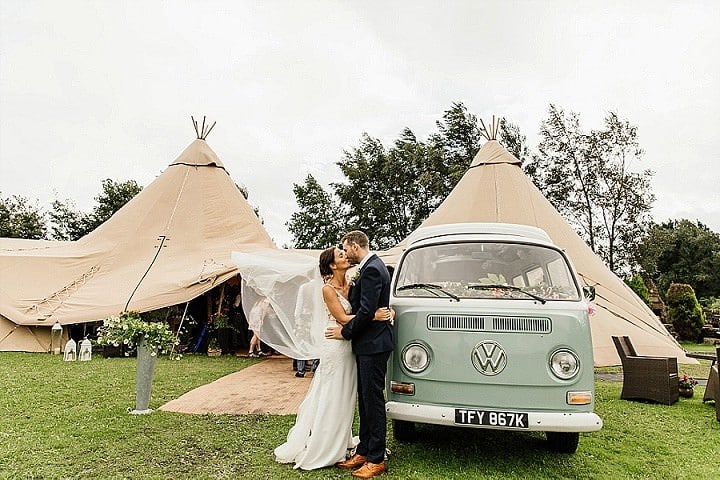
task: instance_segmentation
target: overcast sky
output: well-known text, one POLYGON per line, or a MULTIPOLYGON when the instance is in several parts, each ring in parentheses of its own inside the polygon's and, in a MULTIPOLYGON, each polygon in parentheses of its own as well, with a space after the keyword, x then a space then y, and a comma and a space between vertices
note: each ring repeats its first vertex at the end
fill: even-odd
POLYGON ((552 103, 579 114, 584 128, 600 128, 608 110, 638 126, 640 143, 646 154, 634 168, 654 170, 653 191, 657 197, 653 211, 656 222, 677 218, 697 219, 720 233, 720 19, 720 1, 421 1, 384 1, 198 0, 156 1, 0 0, 0 196, 23 195, 47 208, 53 199, 73 200, 79 210, 90 210, 105 178, 148 185, 195 137, 189 115, 218 122, 208 141, 236 182, 249 188, 250 203, 259 207, 267 229, 278 245, 292 242, 285 224, 297 208, 291 187, 312 173, 323 186, 342 178, 337 165, 344 150, 357 146, 364 131, 388 145, 408 126, 423 141, 455 100, 483 119, 501 115, 519 126, 534 149, 540 124, 552 103))

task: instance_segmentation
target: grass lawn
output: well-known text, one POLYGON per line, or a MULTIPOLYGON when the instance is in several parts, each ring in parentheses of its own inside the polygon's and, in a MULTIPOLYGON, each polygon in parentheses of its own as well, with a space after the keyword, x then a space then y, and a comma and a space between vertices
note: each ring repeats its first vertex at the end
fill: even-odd
MULTIPOLYGON (((135 358, 94 358, 90 362, 66 363, 57 355, 0 352, 0 478, 37 479, 73 478, 112 479, 230 479, 351 478, 349 473, 333 467, 311 472, 299 472, 273 461, 272 448, 283 442, 295 416, 235 416, 189 415, 156 411, 146 416, 127 415, 126 408, 134 406, 135 358)), ((619 400, 620 382, 598 381, 596 411, 606 423, 601 431, 581 435, 578 451, 572 455, 553 453, 545 449, 544 434, 460 429, 425 426, 418 428, 418 442, 407 444, 388 439, 392 454, 386 479, 486 478, 496 479, 558 478, 714 479, 720 476, 720 422, 716 422, 714 407, 702 403, 703 388, 698 386, 694 397, 669 406, 619 400)), ((151 408, 155 408, 196 387, 246 367, 258 360, 229 357, 186 356, 179 362, 160 357, 153 385, 151 408)), ((709 361, 697 366, 680 369, 698 378, 707 378, 709 361)))

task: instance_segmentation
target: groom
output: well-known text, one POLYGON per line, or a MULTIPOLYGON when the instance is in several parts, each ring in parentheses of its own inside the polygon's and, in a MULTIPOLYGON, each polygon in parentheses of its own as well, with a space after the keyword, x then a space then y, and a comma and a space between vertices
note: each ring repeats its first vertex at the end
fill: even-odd
POLYGON ((349 298, 355 317, 344 326, 326 329, 326 337, 331 338, 352 340, 352 346, 356 357, 358 380, 358 393, 360 424, 359 443, 354 456, 336 465, 341 468, 355 469, 351 474, 357 478, 371 478, 386 471, 386 467, 384 458, 386 449, 386 423, 384 390, 387 363, 394 344, 392 326, 390 322, 373 321, 376 309, 389 306, 390 286, 390 275, 384 263, 373 253, 369 251, 369 241, 367 235, 360 231, 351 231, 340 240, 349 263, 358 264, 359 277, 352 283, 349 298))

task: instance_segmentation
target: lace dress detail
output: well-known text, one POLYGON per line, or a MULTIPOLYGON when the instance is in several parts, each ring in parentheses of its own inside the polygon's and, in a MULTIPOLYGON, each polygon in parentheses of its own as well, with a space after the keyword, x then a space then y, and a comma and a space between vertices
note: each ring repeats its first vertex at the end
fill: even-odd
MULTIPOLYGON (((281 463, 295 463, 294 468, 309 470, 332 465, 344 459, 347 449, 354 447, 358 441, 352 437, 352 424, 354 416, 357 391, 356 365, 350 342, 345 340, 323 339, 320 355, 320 362, 312 381, 309 391, 299 408, 295 424, 288 433, 287 441, 275 449, 276 460, 281 463)), ((350 304, 340 293, 336 292, 341 303, 348 315, 352 312, 350 304)), ((336 321, 326 308, 328 327, 337 326, 336 321)))

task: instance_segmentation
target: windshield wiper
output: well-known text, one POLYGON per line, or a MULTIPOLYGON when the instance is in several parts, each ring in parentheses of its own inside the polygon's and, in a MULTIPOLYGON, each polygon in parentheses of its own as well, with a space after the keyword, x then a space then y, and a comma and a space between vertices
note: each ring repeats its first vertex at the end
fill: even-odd
POLYGON ((543 304, 545 304, 547 300, 542 297, 527 291, 519 287, 511 285, 499 284, 468 284, 467 288, 474 289, 482 290, 497 289, 502 289, 516 291, 520 292, 534 299, 539 301, 543 304))
POLYGON ((398 291, 413 289, 423 289, 428 291, 436 296, 440 296, 434 291, 437 290, 451 298, 459 302, 460 301, 460 297, 445 290, 441 286, 433 284, 425 283, 414 283, 412 284, 408 284, 397 288, 397 292, 398 291))

